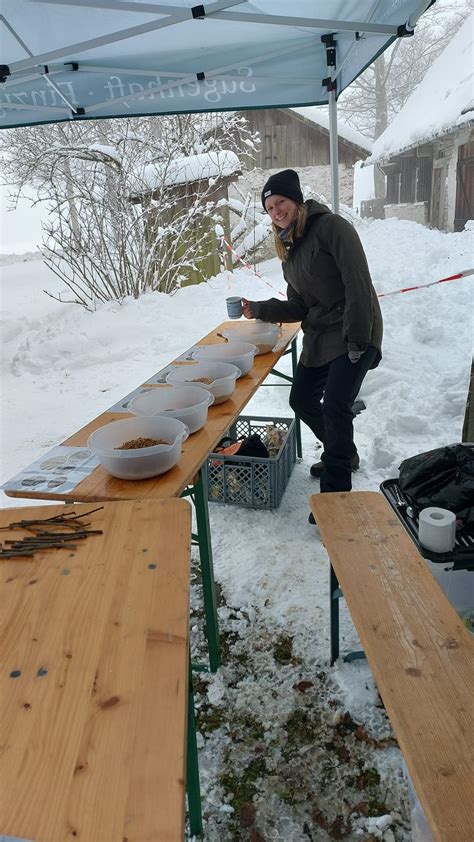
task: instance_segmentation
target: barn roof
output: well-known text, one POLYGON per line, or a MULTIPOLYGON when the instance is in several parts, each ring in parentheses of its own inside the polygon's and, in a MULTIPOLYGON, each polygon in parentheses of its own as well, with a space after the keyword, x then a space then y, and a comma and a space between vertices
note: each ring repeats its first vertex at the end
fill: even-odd
POLYGON ((378 161, 385 161, 398 154, 447 134, 472 121, 474 116, 473 87, 474 66, 473 43, 473 16, 471 13, 464 23, 432 65, 424 77, 387 128, 373 144, 372 155, 365 163, 369 164, 378 161))
MULTIPOLYGON (((348 142, 362 149, 367 152, 370 152, 372 145, 371 141, 351 126, 342 120, 340 114, 338 114, 337 124, 338 132, 338 136, 348 142)), ((329 116, 328 109, 323 106, 321 107, 312 106, 312 107, 289 108, 289 110, 294 112, 329 132, 329 116)))

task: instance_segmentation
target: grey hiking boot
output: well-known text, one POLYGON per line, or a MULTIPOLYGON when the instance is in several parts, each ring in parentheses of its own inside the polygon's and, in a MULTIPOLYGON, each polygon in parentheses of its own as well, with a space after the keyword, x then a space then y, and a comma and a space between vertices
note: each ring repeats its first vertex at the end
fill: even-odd
MULTIPOLYGON (((310 471, 310 475, 315 478, 320 479, 325 469, 324 462, 320 461, 311 466, 310 471)), ((360 466, 360 456, 356 453, 351 460, 351 471, 354 472, 358 470, 360 466)))

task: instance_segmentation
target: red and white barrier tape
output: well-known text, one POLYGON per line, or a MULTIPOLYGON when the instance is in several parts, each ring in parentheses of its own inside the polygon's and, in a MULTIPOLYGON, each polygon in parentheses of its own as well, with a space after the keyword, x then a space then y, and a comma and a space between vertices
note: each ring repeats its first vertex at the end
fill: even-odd
POLYGON ((423 284, 415 286, 408 287, 386 293, 382 293, 378 294, 378 298, 381 298, 414 290, 426 288, 449 281, 450 281, 464 277, 474 274, 474 269, 470 269, 456 274, 427 284, 423 284))
POLYGON ((268 286, 275 291, 283 298, 286 299, 285 295, 274 287, 259 274, 251 265, 244 261, 226 240, 222 237, 224 243, 226 247, 237 259, 243 266, 249 270, 254 274, 268 286))
MULTIPOLYGON (((385 293, 378 294, 378 298, 381 298, 419 289, 427 288, 435 285, 454 280, 474 274, 474 269, 469 269, 453 275, 430 283, 407 287, 385 293)), ((286 298, 286 296, 274 287, 267 281, 249 264, 244 261, 226 240, 222 238, 224 243, 227 248, 238 260, 243 266, 251 271, 261 280, 280 295, 281 297, 286 298)))

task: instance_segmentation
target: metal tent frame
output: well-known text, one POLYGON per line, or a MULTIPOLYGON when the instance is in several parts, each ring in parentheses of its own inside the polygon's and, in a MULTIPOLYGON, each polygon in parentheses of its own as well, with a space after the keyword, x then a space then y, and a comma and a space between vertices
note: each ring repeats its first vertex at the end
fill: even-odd
POLYGON ((331 173, 333 189, 333 210, 338 211, 337 96, 395 39, 412 35, 419 17, 435 0, 331 0, 332 18, 326 18, 327 0, 294 0, 290 15, 288 0, 217 0, 197 5, 194 0, 174 0, 168 4, 138 0, 3 0, 4 13, 0 15, 0 128, 55 122, 131 116, 329 104, 331 173))

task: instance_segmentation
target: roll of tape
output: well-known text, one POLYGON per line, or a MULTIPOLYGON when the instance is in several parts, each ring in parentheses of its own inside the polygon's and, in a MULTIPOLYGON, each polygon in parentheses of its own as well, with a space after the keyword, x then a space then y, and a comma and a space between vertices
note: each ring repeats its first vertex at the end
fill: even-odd
POLYGON ((420 544, 427 549, 439 553, 443 553, 453 551, 455 544, 456 520, 456 515, 449 510, 436 507, 430 507, 422 510, 419 515, 418 534, 420 544))

